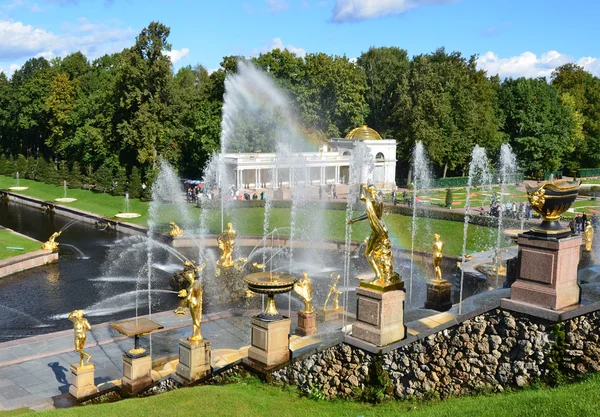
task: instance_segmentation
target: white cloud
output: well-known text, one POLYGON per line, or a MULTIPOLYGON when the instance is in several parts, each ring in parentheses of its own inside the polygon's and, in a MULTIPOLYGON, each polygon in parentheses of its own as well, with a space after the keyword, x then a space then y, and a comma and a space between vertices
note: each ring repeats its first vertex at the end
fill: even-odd
POLYGON ((261 53, 266 53, 271 51, 275 49, 279 49, 282 50, 286 49, 290 52, 294 53, 300 57, 304 57, 306 54, 306 50, 302 48, 291 45, 286 45, 282 42, 281 38, 274 38, 262 47, 258 49, 253 50, 251 55, 254 56, 258 55, 261 53))
POLYGON ((20 68, 20 66, 16 64, 10 64, 8 67, 0 66, 0 72, 3 72, 8 78, 12 77, 13 73, 20 68))
POLYGON ((411 9, 423 6, 432 5, 440 5, 454 2, 457 0, 337 0, 334 7, 332 20, 339 23, 360 21, 368 19, 377 18, 389 15, 396 15, 403 14, 411 9))
POLYGON ((61 33, 55 33, 17 21, 5 20, 0 20, 0 62, 13 63, 27 59, 33 56, 42 56, 46 57, 63 56, 78 51, 84 53, 88 58, 93 59, 108 53, 119 51, 132 44, 136 31, 129 27, 121 27, 118 22, 113 22, 109 25, 102 23, 92 23, 84 19, 79 19, 75 24, 66 24, 61 27, 61 33))
POLYGON ((503 78, 511 77, 515 78, 520 77, 545 77, 549 78, 553 70, 558 67, 571 62, 580 65, 585 69, 595 75, 600 76, 600 59, 592 57, 583 57, 578 59, 574 59, 566 54, 562 54, 555 50, 551 50, 538 56, 532 52, 526 51, 519 55, 505 58, 500 58, 496 53, 489 51, 477 59, 477 64, 479 68, 488 72, 488 75, 498 75, 503 78))
POLYGON ((177 49, 173 49, 170 51, 165 52, 165 55, 169 56, 171 59, 172 64, 174 64, 179 61, 183 58, 188 55, 189 51, 189 49, 187 48, 183 48, 178 50, 177 49))
POLYGON ((268 8, 269 12, 273 13, 277 13, 288 9, 290 5, 288 0, 265 0, 269 7, 268 8))

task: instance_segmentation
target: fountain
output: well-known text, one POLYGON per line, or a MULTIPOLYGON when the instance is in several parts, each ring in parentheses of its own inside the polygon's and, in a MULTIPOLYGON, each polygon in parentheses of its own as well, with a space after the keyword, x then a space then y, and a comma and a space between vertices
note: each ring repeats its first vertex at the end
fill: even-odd
POLYGON ((58 250, 58 247, 59 243, 55 240, 60 236, 61 232, 62 231, 56 232, 55 232, 51 235, 47 241, 42 244, 41 249, 50 251, 54 252, 58 250))
POLYGON ((28 189, 29 187, 20 186, 20 183, 19 172, 16 172, 15 176, 16 180, 16 186, 10 187, 9 186, 9 190, 14 191, 23 191, 28 189))
POLYGON ((130 210, 129 205, 130 205, 129 198, 129 193, 125 193, 124 211, 119 213, 115 215, 116 218, 127 219, 129 219, 141 217, 141 213, 133 213, 128 210, 130 210))
MULTIPOLYGON (((488 165, 488 161, 486 153, 484 149, 476 145, 473 149, 469 166, 469 172, 468 181, 466 189, 465 214, 464 218, 463 237, 462 254, 461 267, 467 258, 466 248, 470 215, 471 203, 471 194, 473 186, 491 187, 491 175, 488 165)), ((462 307, 464 283, 464 269, 460 268, 460 275, 459 306, 458 313, 462 315, 462 307)))
POLYGON ((67 183, 65 179, 63 182, 63 197, 61 198, 57 198, 53 201, 65 203, 73 202, 77 200, 76 198, 71 198, 67 197, 67 183))
MULTIPOLYGON (((409 303, 412 299, 413 289, 414 259, 415 240, 417 235, 417 224, 416 220, 417 214, 417 196, 420 191, 427 190, 431 184, 431 178, 427 156, 422 141, 418 141, 413 149, 412 166, 412 172, 414 173, 413 182, 414 187, 412 195, 412 211, 411 234, 411 251, 410 272, 408 293, 409 303)), ((420 234, 422 236, 429 236, 428 223, 424 223, 427 230, 420 234)))

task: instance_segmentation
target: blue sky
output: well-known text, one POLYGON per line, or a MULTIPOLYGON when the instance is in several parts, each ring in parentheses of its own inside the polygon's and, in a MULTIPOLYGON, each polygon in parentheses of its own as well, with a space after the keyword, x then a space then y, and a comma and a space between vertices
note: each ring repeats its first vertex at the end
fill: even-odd
POLYGON ((600 2, 588 0, 419 0, 94 0, 1 0, 0 5, 0 70, 10 74, 31 56, 55 57, 81 50, 90 58, 117 51, 131 45, 140 30, 155 19, 171 27, 172 58, 175 68, 200 63, 210 70, 217 69, 223 56, 234 55, 253 56, 276 47, 285 47, 299 54, 318 52, 356 57, 371 46, 397 46, 408 50, 410 55, 426 53, 444 45, 448 51, 459 50, 465 55, 478 54, 480 67, 492 74, 498 73, 502 76, 548 76, 554 68, 567 62, 579 63, 596 75, 600 75, 600 40, 597 18, 600 14, 600 2))

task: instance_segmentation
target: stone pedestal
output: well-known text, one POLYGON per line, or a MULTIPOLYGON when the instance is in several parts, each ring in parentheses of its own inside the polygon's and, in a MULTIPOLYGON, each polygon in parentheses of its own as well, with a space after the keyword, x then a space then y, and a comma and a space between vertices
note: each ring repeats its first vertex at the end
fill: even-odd
POLYGON ((179 340, 179 363, 176 368, 177 375, 189 382, 197 380, 211 373, 212 372, 211 361, 211 342, 204 340, 200 342, 191 342, 185 339, 179 340))
POLYGON ((317 320, 320 322, 326 322, 338 320, 342 318, 342 314, 344 314, 344 311, 342 307, 335 309, 326 309, 328 310, 321 309, 317 310, 317 320))
POLYGON ((532 305, 547 309, 558 310, 580 303, 580 288, 577 282, 577 269, 580 253, 581 237, 577 236, 554 239, 520 235, 518 240, 521 263, 519 277, 516 282, 512 284, 509 303, 519 303, 532 305))
POLYGON ((586 268, 594 265, 594 260, 593 253, 592 251, 588 251, 583 247, 582 246, 580 258, 579 265, 578 264, 579 269, 586 268))
POLYGON ((404 309, 405 293, 403 290, 381 291, 368 288, 358 287, 356 291, 357 297, 357 320, 352 326, 352 337, 365 341, 379 347, 388 345, 403 339, 406 333, 406 328, 404 324, 404 309))
POLYGON ((427 284, 427 298, 424 307, 427 309, 431 309, 439 311, 447 311, 452 307, 451 298, 451 289, 452 285, 446 280, 433 280, 427 284))
POLYGON ((306 313, 302 311, 298 311, 298 325, 295 330, 295 334, 302 336, 312 335, 317 333, 316 318, 316 313, 314 312, 310 313, 306 313))
POLYGON ((151 356, 147 354, 143 356, 133 356, 126 353, 123 356, 123 371, 122 388, 129 393, 134 393, 152 384, 151 369, 151 356))
POLYGON ((98 392, 98 390, 94 383, 94 374, 95 366, 91 364, 80 367, 78 362, 70 366, 72 377, 72 383, 69 388, 69 393, 74 397, 78 399, 89 396, 98 392))
POLYGON ((289 335, 292 321, 288 318, 272 321, 264 321, 257 317, 252 317, 252 327, 251 346, 248 352, 248 358, 265 366, 269 367, 277 365, 287 361, 290 357, 289 344, 289 335))

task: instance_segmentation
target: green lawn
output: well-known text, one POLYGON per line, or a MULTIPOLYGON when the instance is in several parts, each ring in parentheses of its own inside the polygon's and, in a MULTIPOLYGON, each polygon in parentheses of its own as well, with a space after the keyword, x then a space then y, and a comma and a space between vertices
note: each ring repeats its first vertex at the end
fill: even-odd
POLYGON ((15 256, 42 249, 40 243, 13 233, 9 230, 0 230, 0 260, 2 260, 15 256), (23 248, 24 251, 7 249, 7 247, 14 247, 23 248))
MULTIPOLYGON (((522 417, 574 417, 598 415, 598 405, 600 401, 600 375, 596 374, 581 382, 554 388, 529 389, 495 395, 454 398, 443 401, 391 401, 376 406, 350 401, 316 401, 300 396, 291 388, 284 389, 264 384, 255 379, 246 378, 240 383, 218 386, 203 386, 177 390, 144 399, 132 399, 113 403, 44 412, 42 416, 86 416, 90 417, 111 416, 202 416, 217 417, 226 416, 261 417, 266 416, 289 417, 296 416, 317 417, 377 417, 406 415, 412 417, 445 417, 466 416, 489 417, 517 416, 522 417)), ((7 414, 0 413, 3 416, 28 414, 27 409, 7 414)))
MULTIPOLYGON (((114 196, 81 189, 67 189, 67 197, 77 198, 77 201, 70 203, 59 203, 67 206, 108 217, 112 217, 116 214, 125 210, 125 199, 121 196, 114 196)), ((55 186, 32 180, 20 179, 20 186, 25 186, 30 188, 27 190, 17 192, 17 193, 32 197, 46 201, 53 201, 64 196, 64 191, 62 186, 55 186)), ((142 217, 126 220, 137 224, 147 224, 148 203, 137 200, 130 200, 130 212, 136 212, 142 214, 142 217)), ((0 189, 7 189, 17 184, 14 178, 0 175, 0 189)))
MULTIPOLYGON (((345 210, 298 210, 296 220, 300 230, 298 238, 307 239, 329 238, 343 241, 345 237, 345 210)), ((458 255, 462 252, 463 230, 463 223, 450 221, 418 218, 416 222, 418 232, 414 249, 430 251, 434 233, 440 234, 446 245, 445 252, 450 255, 458 255)), ((124 198, 78 189, 68 190, 67 196, 79 199, 66 205, 79 209, 109 217, 123 210, 124 198)), ((264 208, 240 208, 226 212, 225 222, 233 220, 238 234, 263 236, 264 208)), ((192 205, 186 205, 179 211, 172 206, 166 204, 158 207, 157 214, 158 221, 166 232, 168 222, 175 221, 183 227, 187 224, 191 224, 193 228, 199 227, 202 210, 192 205)), ((411 248, 411 217, 393 214, 385 214, 385 220, 388 225, 394 246, 406 249, 411 248)), ((496 230, 470 224, 467 245, 467 252, 486 250, 496 245, 496 230)), ((19 185, 31 187, 20 193, 44 200, 52 200, 62 195, 63 188, 29 180, 21 180, 19 185)), ((282 228, 280 235, 289 236, 290 210, 273 208, 270 213, 269 229, 282 228)), ((149 204, 138 200, 131 200, 131 211, 143 214, 140 218, 129 220, 138 224, 147 224, 149 204)), ((221 232, 221 210, 208 210, 206 214, 208 228, 211 234, 221 232)), ((352 235, 353 241, 362 241, 370 232, 367 221, 353 225, 352 235)), ((0 190, 15 185, 15 179, 0 175, 0 190)))

